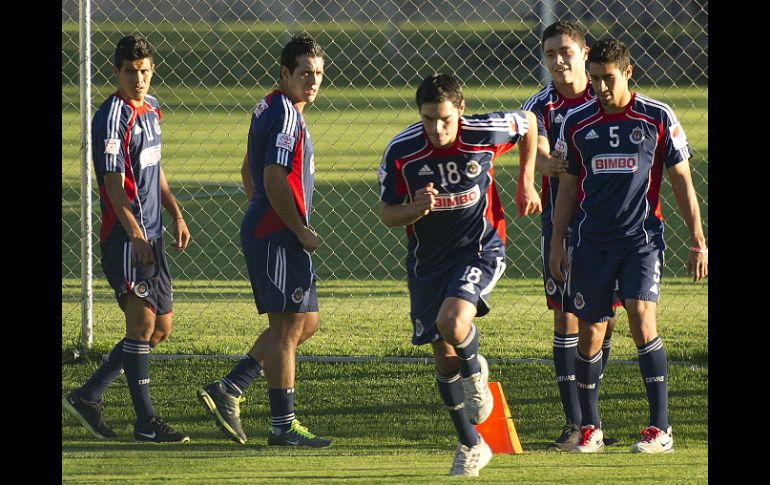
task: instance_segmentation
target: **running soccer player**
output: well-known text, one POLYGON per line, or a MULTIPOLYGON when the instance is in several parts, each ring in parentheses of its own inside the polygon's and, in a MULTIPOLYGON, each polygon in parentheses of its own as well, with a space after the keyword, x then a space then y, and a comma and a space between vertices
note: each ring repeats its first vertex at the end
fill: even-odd
POLYGON ((685 132, 670 107, 663 103, 629 90, 632 68, 628 48, 618 40, 604 39, 593 45, 588 55, 589 73, 597 98, 569 112, 554 147, 568 162, 566 173, 560 174, 560 189, 557 197, 549 263, 553 276, 563 282, 565 268, 569 267, 567 282, 575 313, 579 320, 578 360, 576 367, 576 378, 582 414, 581 438, 571 451, 581 453, 603 452, 601 422, 597 413, 602 338, 607 321, 612 315, 612 294, 616 281, 628 315, 630 331, 637 348, 639 363, 649 405, 649 422, 642 432, 642 439, 630 447, 632 452, 665 453, 673 450, 672 430, 668 418, 667 362, 663 345, 656 328, 656 313, 665 245, 659 195, 664 166, 668 174, 679 209, 689 230, 690 242, 687 269, 696 282, 708 275, 708 253, 689 165, 692 154, 685 132), (565 252, 562 243, 571 221, 570 253, 565 252))
POLYGON ((94 116, 92 123, 93 160, 99 189, 102 217, 100 234, 101 264, 126 320, 126 337, 118 342, 101 365, 83 386, 70 392, 62 401, 63 408, 75 417, 96 437, 102 439, 112 438, 117 435, 105 422, 101 397, 112 381, 124 370, 136 416, 134 439, 138 441, 161 442, 189 442, 189 437, 167 424, 156 415, 150 399, 149 353, 151 349, 170 336, 172 328, 172 293, 171 276, 164 252, 161 207, 166 209, 173 221, 173 247, 183 251, 189 243, 190 234, 161 166, 161 113, 157 99, 147 94, 155 68, 152 48, 144 38, 131 35, 121 39, 116 46, 113 71, 119 87, 101 106, 94 116))
POLYGON ((412 343, 416 345, 431 344, 435 361, 437 386, 458 434, 459 442, 449 475, 478 476, 479 472, 491 460, 492 452, 473 425, 484 422, 492 412, 493 402, 488 386, 488 363, 479 352, 479 333, 472 319, 489 313, 488 297, 505 269, 505 222, 494 179, 493 161, 519 142, 520 164, 516 200, 520 216, 540 211, 540 201, 534 186, 534 171, 537 137, 534 114, 523 111, 464 116, 465 103, 458 79, 448 74, 434 74, 424 79, 417 90, 416 101, 421 119, 394 137, 387 147, 377 172, 381 187, 381 221, 387 226, 406 226, 408 241, 406 264, 411 305, 412 343))
MULTIPOLYGON (((581 412, 575 380, 576 349, 578 340, 578 320, 572 311, 569 297, 565 293, 565 284, 554 280, 548 268, 549 251, 553 220, 553 208, 558 192, 559 175, 565 172, 567 162, 561 158, 550 156, 551 148, 557 139, 562 122, 569 110, 595 98, 587 76, 585 63, 589 51, 584 33, 578 24, 565 21, 558 21, 544 29, 541 42, 544 53, 546 66, 552 79, 546 86, 527 100, 521 108, 535 113, 538 126, 538 147, 536 165, 543 176, 542 183, 541 248, 544 286, 547 306, 552 310, 554 323, 553 356, 557 384, 566 421, 559 436, 548 448, 559 451, 570 451, 580 437, 581 412)), ((608 320, 602 347, 602 376, 610 353, 612 332, 615 325, 615 317, 608 320)), ((616 442, 614 438, 604 437, 605 446, 616 442)), ((621 305, 617 298, 614 303, 615 307, 621 305)))
POLYGON ((258 314, 267 313, 269 326, 257 339, 245 357, 221 380, 205 385, 197 391, 197 397, 226 436, 238 444, 248 441, 241 424, 239 403, 245 390, 262 370, 267 380, 271 419, 267 445, 325 447, 332 442, 314 435, 295 418, 294 392, 296 348, 315 333, 319 326, 319 313, 314 272, 310 253, 319 247, 320 241, 310 224, 315 169, 313 145, 303 115, 304 106, 316 100, 324 74, 324 51, 311 36, 299 35, 285 45, 281 54, 279 86, 256 106, 251 118, 246 155, 242 164, 241 173, 249 204, 241 226, 240 237, 258 314))

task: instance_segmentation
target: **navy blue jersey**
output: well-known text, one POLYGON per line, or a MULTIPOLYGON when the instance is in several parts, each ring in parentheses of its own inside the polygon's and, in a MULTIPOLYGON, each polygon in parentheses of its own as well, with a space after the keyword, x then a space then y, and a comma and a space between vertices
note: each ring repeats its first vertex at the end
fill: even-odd
POLYGON ((663 220, 660 207, 659 195, 663 169, 689 159, 692 153, 684 131, 670 107, 663 103, 633 92, 631 100, 622 113, 606 114, 599 102, 595 99, 568 112, 554 148, 567 156, 569 173, 578 177, 578 208, 572 223, 573 234, 570 240, 573 246, 606 249, 646 245, 655 241, 663 242, 663 220))
POLYGON ((302 114, 285 94, 278 90, 274 90, 257 105, 252 115, 248 138, 248 158, 254 190, 241 227, 242 231, 258 239, 267 239, 284 244, 293 243, 300 244, 295 234, 289 229, 271 206, 265 191, 263 173, 265 167, 272 164, 282 165, 288 169, 287 181, 292 191, 296 208, 305 225, 309 225, 314 184, 314 165, 313 146, 302 114))
POLYGON ((134 107, 116 92, 103 103, 95 114, 92 123, 92 155, 99 189, 102 217, 100 235, 100 241, 113 240, 129 240, 128 234, 119 221, 108 197, 104 183, 104 172, 125 173, 124 187, 133 214, 146 239, 150 240, 162 237, 162 226, 160 186, 161 132, 160 124, 161 114, 157 100, 146 94, 142 107, 134 107))
MULTIPOLYGON (((589 82, 581 96, 573 99, 566 98, 560 95, 551 81, 542 89, 527 100, 523 105, 522 109, 532 111, 537 119, 538 129, 538 135, 546 137, 552 150, 558 137, 561 126, 568 111, 596 97, 589 82)), ((553 207, 555 203, 558 191, 558 177, 552 177, 542 176, 541 195, 542 204, 541 223, 543 236, 549 239, 552 232, 553 220, 553 207)))
POLYGON ((493 161, 500 155, 510 150, 527 131, 528 123, 523 112, 497 113, 460 117, 458 137, 452 147, 437 149, 429 142, 421 122, 415 123, 394 137, 388 145, 377 173, 381 186, 381 200, 388 204, 394 205, 413 200, 415 192, 432 182, 439 193, 436 197, 436 205, 431 212, 406 228, 408 239, 407 270, 410 277, 425 276, 441 271, 444 267, 471 253, 487 250, 504 250, 505 236, 505 220, 495 184, 493 161))

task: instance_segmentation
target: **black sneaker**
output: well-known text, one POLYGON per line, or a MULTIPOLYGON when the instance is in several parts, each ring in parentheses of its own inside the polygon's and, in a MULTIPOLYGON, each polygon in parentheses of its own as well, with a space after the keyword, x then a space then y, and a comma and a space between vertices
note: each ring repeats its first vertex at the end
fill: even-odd
POLYGON ((66 396, 62 398, 62 405, 63 409, 76 418, 91 434, 100 439, 107 439, 117 437, 116 433, 106 424, 101 400, 96 403, 86 402, 78 395, 76 391, 73 391, 66 396))
POLYGON ((578 442, 581 437, 581 431, 579 425, 567 423, 563 428, 560 436, 553 442, 548 445, 548 451, 555 451, 570 452, 573 446, 578 442))
POLYGON ((228 393, 220 380, 209 384, 197 390, 196 394, 199 401, 214 419, 219 428, 227 437, 240 444, 243 444, 248 440, 242 428, 239 416, 240 415, 239 404, 243 398, 236 397, 228 393))
POLYGON ((152 416, 149 421, 142 428, 135 426, 134 431, 134 437, 135 441, 164 443, 169 442, 190 442, 189 436, 176 430, 156 416, 152 416))
POLYGON ((323 439, 318 437, 313 434, 296 419, 291 422, 291 426, 287 430, 283 431, 279 434, 274 431, 274 427, 271 427, 268 437, 268 445, 281 446, 296 446, 321 447, 326 447, 331 444, 331 440, 323 439))
POLYGON ((605 436, 603 439, 605 446, 612 446, 616 444, 617 444, 618 440, 617 439, 605 436))

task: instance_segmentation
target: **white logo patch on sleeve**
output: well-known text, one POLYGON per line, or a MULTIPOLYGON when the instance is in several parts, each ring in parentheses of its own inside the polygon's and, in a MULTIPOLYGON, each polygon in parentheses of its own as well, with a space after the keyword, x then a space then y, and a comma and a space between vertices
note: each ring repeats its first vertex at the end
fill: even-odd
POLYGON ((684 148, 688 144, 685 132, 681 126, 679 122, 669 127, 670 138, 671 138, 674 149, 678 150, 684 148))
POLYGON ((279 133, 276 139, 276 147, 286 149, 284 150, 293 151, 295 142, 295 137, 291 135, 283 133, 279 133))
POLYGON ((376 173, 381 184, 385 182, 384 181, 387 175, 387 173, 383 167, 379 166, 376 170, 376 173))
POLYGON ((105 139, 105 154, 112 155, 117 155, 120 150, 120 139, 105 139))

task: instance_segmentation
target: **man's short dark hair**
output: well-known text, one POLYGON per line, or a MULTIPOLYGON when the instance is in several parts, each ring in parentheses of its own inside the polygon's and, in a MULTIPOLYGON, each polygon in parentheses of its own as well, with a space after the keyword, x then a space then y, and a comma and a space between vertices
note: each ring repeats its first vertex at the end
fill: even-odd
POLYGON ((149 58, 152 64, 153 52, 152 48, 146 39, 140 36, 134 35, 129 35, 124 37, 117 43, 114 59, 114 64, 116 68, 121 69, 124 60, 134 61, 149 58))
POLYGON ((613 62, 620 71, 624 71, 630 63, 630 54, 628 49, 623 42, 616 39, 605 38, 598 41, 591 47, 588 56, 588 63, 607 64, 613 62))
POLYGON ((566 35, 578 44, 582 49, 586 47, 585 33, 578 24, 566 21, 560 20, 548 26, 542 34, 541 43, 543 47, 546 40, 554 36, 562 35, 566 35))
POLYGON ((423 80, 417 90, 416 95, 416 102, 419 110, 424 103, 441 103, 445 101, 451 101, 454 106, 459 108, 463 100, 463 95, 459 80, 450 74, 432 74, 423 80))
POLYGON ((324 53, 323 49, 317 41, 308 34, 300 34, 294 36, 284 47, 281 54, 280 61, 280 66, 286 66, 289 71, 289 74, 293 74, 294 71, 299 64, 297 58, 304 55, 310 57, 323 57, 324 53))

